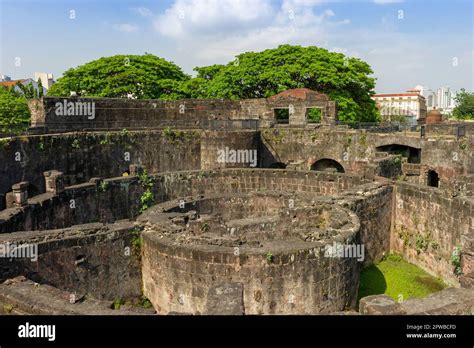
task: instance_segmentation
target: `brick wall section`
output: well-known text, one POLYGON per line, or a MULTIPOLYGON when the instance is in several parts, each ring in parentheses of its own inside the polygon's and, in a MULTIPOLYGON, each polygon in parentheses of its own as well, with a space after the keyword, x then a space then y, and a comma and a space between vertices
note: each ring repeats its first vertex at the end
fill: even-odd
POLYGON ((79 225, 68 229, 4 234, 0 236, 0 243, 27 244, 38 244, 38 262, 27 259, 16 259, 0 258, 0 266, 2 270, 0 282, 16 276, 23 275, 36 282, 49 284, 63 290, 67 290, 76 294, 76 298, 80 299, 84 294, 91 294, 94 298, 113 300, 117 298, 137 297, 141 295, 141 275, 139 259, 132 245, 132 223, 124 221, 119 223, 105 226, 100 224, 79 225))
POLYGON ((268 126, 274 123, 274 116, 270 105, 266 99, 254 99, 238 101, 234 100, 208 100, 190 99, 173 101, 155 100, 136 100, 101 98, 69 98, 43 97, 43 111, 35 112, 32 122, 32 127, 45 126, 51 131, 95 129, 150 128, 163 128, 168 126, 176 128, 209 128, 209 120, 226 120, 231 119, 235 120, 250 119, 259 120, 263 126, 268 126), (56 114, 56 103, 64 103, 65 99, 67 103, 74 102, 94 104, 95 115, 93 119, 85 115, 63 116, 56 114))
POLYGON ((419 187, 415 185, 404 183, 397 183, 395 187, 394 214, 394 222, 391 241, 391 249, 395 252, 402 254, 406 260, 419 266, 433 275, 441 277, 449 283, 454 285, 458 284, 458 278, 453 274, 454 268, 451 262, 451 256, 455 247, 462 246, 463 237, 474 230, 474 200, 464 197, 449 198, 439 189, 428 187, 419 187))
MULTIPOLYGON (((209 169, 226 168, 246 168, 251 167, 252 163, 248 162, 242 163, 218 163, 218 159, 219 151, 227 149, 236 151, 241 150, 254 151, 257 167, 258 163, 260 138, 258 132, 224 132, 211 131, 207 132, 203 132, 201 140, 201 169, 205 170, 209 169)), ((247 160, 247 158, 242 159, 247 160)))
POLYGON ((369 265, 378 261, 386 254, 390 251, 390 240, 392 221, 392 213, 393 187, 384 183, 370 183, 346 191, 341 195, 345 198, 339 204, 352 210, 359 218, 361 226, 360 232, 361 236, 360 239, 365 248, 365 256, 364 265, 369 265))
POLYGON ((333 259, 303 251, 278 255, 273 263, 268 264, 263 255, 248 255, 236 256, 231 253, 224 253, 208 248, 185 249, 164 244, 152 233, 144 235, 143 269, 149 271, 144 277, 145 292, 152 302, 166 304, 166 307, 156 308, 158 312, 165 313, 172 311, 194 313, 205 313, 207 298, 207 291, 210 284, 229 281, 245 283, 243 294, 246 314, 263 314, 294 313, 303 314, 326 313, 351 306, 358 282, 358 272, 354 272, 357 263, 356 259, 333 259))

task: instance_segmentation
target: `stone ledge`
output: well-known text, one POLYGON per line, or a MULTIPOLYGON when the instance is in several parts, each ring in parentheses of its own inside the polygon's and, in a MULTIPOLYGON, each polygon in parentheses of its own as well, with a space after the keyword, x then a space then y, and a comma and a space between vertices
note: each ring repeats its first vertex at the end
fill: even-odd
POLYGON ((113 310, 111 301, 101 301, 79 295, 74 295, 69 292, 61 290, 46 284, 38 284, 22 276, 7 280, 0 287, 0 314, 7 315, 140 315, 153 314, 155 310, 138 307, 124 306, 119 310, 113 310))
POLYGON ((411 299, 398 303, 392 298, 386 295, 374 295, 365 297, 360 300, 359 308, 360 314, 371 315, 474 315, 474 289, 452 288, 448 288, 432 294, 422 299, 411 299))

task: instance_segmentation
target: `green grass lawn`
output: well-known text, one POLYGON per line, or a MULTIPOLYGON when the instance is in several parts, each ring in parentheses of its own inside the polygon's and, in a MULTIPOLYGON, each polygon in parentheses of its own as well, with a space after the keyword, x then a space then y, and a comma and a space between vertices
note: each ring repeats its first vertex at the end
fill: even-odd
POLYGON ((426 296, 431 293, 439 291, 447 287, 442 280, 430 275, 418 267, 403 260, 400 256, 394 255, 390 255, 376 265, 373 265, 362 270, 360 278, 359 295, 359 299, 365 296, 380 294, 385 294, 397 300, 405 300, 411 298, 421 298, 426 296), (401 294, 402 298, 398 298, 401 294))

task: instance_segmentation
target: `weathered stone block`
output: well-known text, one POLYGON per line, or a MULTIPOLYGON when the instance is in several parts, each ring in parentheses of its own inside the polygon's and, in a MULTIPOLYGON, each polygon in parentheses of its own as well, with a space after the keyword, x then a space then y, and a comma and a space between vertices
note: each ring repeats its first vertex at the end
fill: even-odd
POLYGON ((399 315, 406 314, 399 304, 395 300, 390 297, 386 295, 373 295, 362 298, 359 303, 359 313, 367 315, 399 315))
POLYGON ((43 173, 45 178, 45 182, 46 192, 55 193, 53 194, 58 194, 64 191, 65 186, 63 173, 56 170, 50 170, 52 171, 47 171, 43 173))
POLYGON ((243 287, 242 283, 229 282, 220 284, 211 288, 207 295, 207 309, 206 314, 213 315, 244 315, 243 296, 243 287))

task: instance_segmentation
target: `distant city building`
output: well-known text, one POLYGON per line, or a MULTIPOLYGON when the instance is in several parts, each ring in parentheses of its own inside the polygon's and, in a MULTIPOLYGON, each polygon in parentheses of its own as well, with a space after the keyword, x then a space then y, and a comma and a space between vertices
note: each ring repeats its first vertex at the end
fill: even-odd
POLYGON ((37 81, 40 79, 41 79, 42 85, 48 90, 53 85, 55 81, 54 80, 53 74, 49 73, 37 72, 35 72, 35 75, 34 80, 37 81))
POLYGON ((1 74, 0 77, 0 82, 9 81, 11 81, 11 77, 7 76, 8 75, 1 74))
POLYGON ((421 95, 419 90, 410 90, 404 93, 399 93, 377 94, 372 97, 380 111, 381 116, 383 121, 400 121, 402 116, 409 125, 416 125, 420 118, 425 118, 427 110, 425 97, 421 95))
POLYGON ((430 111, 436 109, 443 114, 452 114, 453 110, 456 106, 456 93, 451 91, 450 86, 445 86, 441 87, 436 90, 433 90, 427 87, 421 86, 416 86, 415 89, 420 91, 420 94, 426 98, 427 110, 430 111))
MULTIPOLYGON (((39 91, 39 87, 37 81, 34 80, 30 78, 26 79, 14 80, 0 81, 0 87, 8 88, 12 88, 16 91, 18 92, 22 92, 20 88, 16 84, 20 83, 25 86, 30 84, 31 83, 33 87, 36 91, 39 91)), ((47 94, 47 89, 43 86, 43 95, 47 94)))

